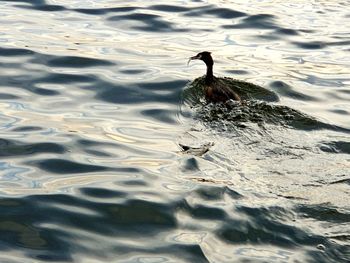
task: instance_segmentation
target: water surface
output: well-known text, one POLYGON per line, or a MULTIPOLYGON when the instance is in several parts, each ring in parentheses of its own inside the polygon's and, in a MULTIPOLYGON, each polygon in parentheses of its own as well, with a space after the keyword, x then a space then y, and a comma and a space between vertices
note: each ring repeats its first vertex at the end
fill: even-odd
POLYGON ((81 1, 10 0, 1 2, 0 17, 0 132, 1 179, 0 184, 0 262, 285 262, 350 262, 350 211, 349 200, 350 136, 350 42, 348 1, 296 1, 290 4, 283 1, 160 1, 81 1), (237 123, 222 112, 222 118, 207 121, 211 108, 198 108, 184 103, 183 95, 190 82, 204 73, 204 64, 197 62, 186 66, 187 58, 205 50, 213 52, 216 76, 232 77, 260 85, 277 94, 278 99, 267 103, 267 107, 291 110, 300 113, 313 123, 289 122, 285 115, 275 117, 270 121, 251 119, 237 123), (197 147, 208 143, 213 146, 201 156, 181 152, 180 144, 197 147))

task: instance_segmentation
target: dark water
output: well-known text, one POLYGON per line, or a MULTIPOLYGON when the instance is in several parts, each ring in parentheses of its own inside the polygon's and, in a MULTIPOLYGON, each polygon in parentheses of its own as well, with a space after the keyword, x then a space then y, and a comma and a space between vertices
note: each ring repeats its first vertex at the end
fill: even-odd
POLYGON ((15 0, 0 2, 0 108, 0 154, 1 158, 0 203, 0 262, 153 262, 350 262, 350 256, 350 117, 350 20, 349 1, 234 1, 76 1, 15 0), (190 81, 203 74, 204 65, 199 62, 186 67, 187 58, 203 50, 213 51, 216 75, 232 77, 258 84, 278 95, 278 101, 266 103, 273 114, 276 108, 299 113, 311 122, 290 122, 287 115, 273 115, 273 121, 247 119, 243 122, 236 122, 220 111, 222 118, 207 121, 213 108, 196 109, 182 102, 183 93, 190 81), (208 143, 213 146, 202 156, 181 153, 179 144, 198 146, 208 143))

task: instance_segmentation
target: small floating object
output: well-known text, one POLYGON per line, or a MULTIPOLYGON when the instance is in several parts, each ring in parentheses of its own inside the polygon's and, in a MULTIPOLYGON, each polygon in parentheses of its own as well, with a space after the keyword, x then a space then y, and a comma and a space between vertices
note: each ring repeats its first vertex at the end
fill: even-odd
POLYGON ((182 144, 179 144, 179 145, 181 148, 181 150, 183 153, 190 154, 197 156, 201 156, 207 152, 209 151, 209 149, 215 144, 212 142, 208 142, 210 143, 206 143, 197 147, 190 146, 182 144))

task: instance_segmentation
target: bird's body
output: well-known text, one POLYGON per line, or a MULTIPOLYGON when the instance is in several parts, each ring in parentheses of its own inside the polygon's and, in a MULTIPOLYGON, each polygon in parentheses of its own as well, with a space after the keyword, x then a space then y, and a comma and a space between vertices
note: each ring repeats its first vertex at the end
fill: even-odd
POLYGON ((206 64, 207 68, 205 79, 205 85, 204 89, 205 97, 208 102, 212 102, 217 103, 222 102, 226 102, 229 100, 242 101, 239 95, 226 85, 215 78, 213 74, 213 66, 214 62, 211 56, 210 52, 206 51, 199 53, 195 56, 190 58, 190 60, 202 60, 206 64))
POLYGON ((205 84, 205 89, 204 89, 206 101, 217 103, 221 102, 225 102, 229 100, 241 101, 241 99, 239 95, 227 86, 226 86, 221 82, 214 78, 211 84, 205 84))

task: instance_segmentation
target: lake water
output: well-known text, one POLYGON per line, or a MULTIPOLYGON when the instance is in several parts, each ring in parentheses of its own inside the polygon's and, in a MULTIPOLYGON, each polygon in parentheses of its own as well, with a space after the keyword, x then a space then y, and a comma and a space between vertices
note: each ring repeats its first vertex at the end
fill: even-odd
POLYGON ((229 1, 160 1, 2 0, 0 11, 0 132, 1 177, 0 182, 0 262, 92 262, 154 263, 169 262, 336 262, 350 262, 350 20, 349 1, 229 1), (191 81, 205 73, 205 65, 199 61, 186 64, 189 57, 203 50, 211 51, 215 61, 214 74, 252 82, 275 92, 280 100, 268 103, 296 110, 315 120, 312 126, 285 124, 285 120, 237 123, 224 117, 209 122, 201 110, 185 103, 183 93, 191 81), (209 151, 199 156, 181 151, 181 144, 193 147, 212 145, 209 151))

